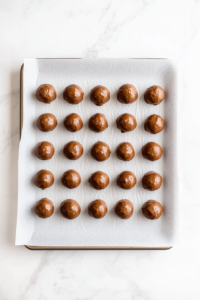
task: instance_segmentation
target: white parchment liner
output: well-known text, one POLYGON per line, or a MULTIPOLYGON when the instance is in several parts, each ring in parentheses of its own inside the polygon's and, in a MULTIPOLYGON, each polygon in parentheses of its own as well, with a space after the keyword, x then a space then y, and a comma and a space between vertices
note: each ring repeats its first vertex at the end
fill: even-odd
POLYGON ((175 62, 164 59, 26 59, 25 63, 24 84, 24 120, 19 155, 19 176, 18 209, 16 240, 16 245, 26 244, 36 246, 135 246, 150 247, 173 246, 177 231, 177 209, 176 144, 176 127, 177 79, 175 62), (139 97, 135 103, 128 105, 123 105, 118 101, 116 96, 118 88, 125 83, 133 84, 138 89, 139 97), (60 202, 69 198, 77 200, 81 206, 82 212, 76 220, 68 220, 62 217, 59 210, 60 202), (143 99, 144 91, 150 86, 155 84, 160 85, 166 91, 166 98, 160 105, 156 106, 147 105, 143 99), (52 217, 44 220, 39 218, 34 214, 33 207, 36 201, 46 196, 52 200, 55 206, 55 211, 52 217), (155 199, 163 205, 164 211, 162 216, 159 220, 150 221, 143 216, 141 210, 142 205, 149 199, 155 199), (101 107, 96 106, 89 100, 89 92, 95 85, 104 85, 111 91, 111 98, 109 102, 101 107), (38 86, 44 83, 53 84, 57 92, 57 99, 49 105, 41 103, 35 98, 35 92, 38 86), (142 188, 141 179, 145 173, 153 170, 164 176, 161 189, 153 192, 147 191, 142 188), (84 90, 84 99, 79 105, 71 105, 64 101, 62 95, 64 88, 73 83, 78 85, 84 90), (41 169, 51 170, 56 178, 53 186, 43 191, 34 186, 33 180, 34 174, 41 169), (144 120, 153 113, 161 115, 165 121, 165 130, 157 135, 152 135, 144 130, 144 120), (97 162, 91 157, 90 152, 91 146, 99 140, 106 142, 110 147, 112 152, 110 158, 104 162, 97 162), (136 118, 138 126, 134 131, 122 134, 116 127, 116 118, 124 112, 133 114, 136 118), (52 113, 57 117, 58 125, 54 131, 46 133, 40 132, 36 126, 36 118, 43 113, 52 113), (117 201, 124 198, 129 199, 134 204, 134 214, 129 220, 121 220, 114 214, 114 206, 117 201), (142 146, 151 141, 155 141, 163 147, 163 155, 160 160, 152 162, 143 158, 141 152, 142 146), (98 220, 93 219, 88 215, 87 208, 88 204, 98 198, 102 199, 107 203, 108 212, 105 218, 98 220), (71 161, 65 158, 62 152, 65 144, 72 140, 77 140, 83 145, 84 153, 78 161, 71 161), (99 191, 92 189, 88 182, 89 175, 98 170, 106 172, 110 178, 110 184, 106 189, 99 191), (126 191, 119 188, 116 184, 116 176, 124 170, 129 170, 135 173, 137 180, 137 184, 133 189, 126 191), (41 141, 50 141, 55 147, 55 155, 51 160, 41 161, 34 154, 34 146, 41 141), (104 113, 110 126, 103 132, 98 134, 90 131, 88 127, 88 119, 97 112, 104 113), (76 170, 81 174, 82 182, 78 188, 70 190, 61 185, 62 174, 67 170, 72 168, 76 170), (136 155, 132 161, 124 162, 118 159, 115 152, 117 145, 125 140, 131 142, 135 149, 136 155), (63 123, 65 116, 73 112, 78 113, 82 118, 84 125, 83 129, 75 133, 71 133, 64 128, 63 123))

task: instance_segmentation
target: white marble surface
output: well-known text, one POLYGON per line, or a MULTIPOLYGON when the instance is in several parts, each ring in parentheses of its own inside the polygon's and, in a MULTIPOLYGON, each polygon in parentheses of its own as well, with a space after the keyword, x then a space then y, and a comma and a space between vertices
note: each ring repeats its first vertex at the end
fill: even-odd
POLYGON ((120 1, 42 0, 0 0, 0 155, 0 199, 1 203, 0 218, 0 300, 19 300, 72 299, 81 300, 120 299, 148 300, 189 299, 198 300, 200 296, 200 241, 199 237, 200 219, 200 199, 199 194, 200 178, 199 174, 200 162, 200 139, 199 135, 200 121, 199 115, 200 111, 199 89, 200 75, 200 1, 188 0, 165 0, 129 0, 120 1), (19 138, 19 69, 25 57, 134 57, 178 57, 180 61, 180 96, 178 105, 179 111, 179 133, 178 137, 180 205, 180 244, 168 251, 32 251, 14 245, 17 203, 17 165, 19 138))

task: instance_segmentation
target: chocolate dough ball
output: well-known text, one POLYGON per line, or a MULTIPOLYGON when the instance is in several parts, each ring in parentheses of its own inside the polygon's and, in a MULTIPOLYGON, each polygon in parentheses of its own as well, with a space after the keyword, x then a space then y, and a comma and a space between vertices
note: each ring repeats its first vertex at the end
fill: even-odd
POLYGON ((106 188, 108 186, 109 182, 109 177, 106 173, 99 171, 96 172, 92 174, 91 175, 89 179, 89 182, 92 187, 97 190, 101 190, 106 188))
POLYGON ((136 178, 135 174, 129 171, 122 171, 124 172, 120 173, 117 179, 117 184, 120 188, 128 190, 134 187, 137 181, 136 178))
POLYGON ((107 207, 106 203, 102 200, 100 199, 98 199, 93 201, 89 204, 88 209, 88 211, 89 215, 95 218, 95 219, 99 219, 102 218, 106 215, 107 211, 107 207))
POLYGON ((54 146, 49 142, 45 141, 41 142, 39 142, 35 147, 35 154, 39 159, 43 160, 47 160, 51 159, 54 154, 55 148, 54 150, 54 146))
POLYGON ((37 187, 42 189, 43 190, 53 185, 54 181, 54 175, 52 174, 53 173, 47 170, 43 170, 43 169, 41 170, 40 171, 36 173, 34 180, 34 182, 37 187))
POLYGON ((132 202, 131 202, 127 199, 123 199, 119 201, 118 201, 115 207, 115 212, 118 216, 119 217, 122 219, 128 219, 132 216, 134 208, 132 202))
POLYGON ((145 91, 144 98, 146 102, 147 103, 153 105, 157 105, 161 103, 165 97, 165 93, 163 89, 160 87, 156 85, 150 87, 145 91))
POLYGON ((90 130, 95 132, 98 133, 103 131, 108 127, 108 123, 104 114, 97 113, 90 117, 89 122, 89 126, 90 130))
POLYGON ((37 90, 35 95, 37 99, 41 102, 48 104, 49 104, 56 99, 56 91, 54 87, 52 85, 48 84, 43 84, 39 86, 37 90))
POLYGON ((122 131, 120 132, 125 132, 134 130, 136 128, 137 124, 135 117, 133 115, 126 113, 121 115, 116 119, 116 121, 117 127, 122 131))
POLYGON ((63 174, 62 179, 62 184, 66 187, 70 189, 73 189, 79 186, 81 182, 81 178, 80 174, 76 171, 72 169, 67 171, 63 174))
POLYGON ((44 219, 49 217, 53 214, 54 210, 54 205, 52 201, 47 198, 42 198, 42 199, 36 202, 34 209, 35 213, 41 218, 45 218, 44 219))
POLYGON ((164 129, 164 121, 162 117, 158 115, 154 114, 150 116, 146 119, 146 120, 144 124, 144 129, 152 134, 156 134, 160 132, 164 129))
POLYGON ((45 132, 52 131, 57 125, 57 121, 56 117, 53 114, 49 113, 45 113, 47 114, 43 114, 38 117, 37 122, 36 124, 40 131, 45 132))
POLYGON ((161 215, 163 211, 162 205, 158 202, 154 200, 148 200, 142 207, 142 211, 145 217, 152 220, 154 219, 158 219, 161 215))
POLYGON ((143 145, 142 152, 143 157, 151 161, 159 160, 162 155, 162 149, 160 145, 154 142, 150 142, 148 143, 144 146, 143 145))
POLYGON ((117 157, 121 160, 125 161, 129 161, 133 159, 135 155, 135 152, 133 147, 131 143, 125 142, 124 143, 120 143, 117 148, 116 151, 117 157))
POLYGON ((94 159, 101 162, 102 161, 104 161, 108 159, 110 155, 111 152, 109 147, 106 143, 99 141, 97 142, 93 145, 93 146, 91 150, 91 154, 94 159))
POLYGON ((104 104, 109 101, 110 97, 110 93, 108 89, 106 87, 99 85, 95 87, 91 90, 90 94, 90 98, 93 103, 98 106, 102 106, 104 104))
POLYGON ((63 152, 66 158, 70 159, 71 160, 76 160, 80 158, 82 156, 83 152, 83 148, 81 144, 79 142, 75 141, 72 141, 68 143, 64 146, 63 152))
POLYGON ((78 217, 81 211, 81 208, 78 202, 72 199, 67 199, 62 202, 60 206, 60 211, 63 216, 64 217, 68 219, 74 219, 78 217))
POLYGON ((158 173, 151 171, 147 173, 143 176, 142 181, 143 188, 150 191, 154 191, 160 188, 160 187, 162 183, 162 178, 158 173))
POLYGON ((84 94, 81 88, 78 86, 74 84, 67 86, 64 91, 63 93, 63 97, 68 103, 73 104, 78 104, 83 100, 83 96, 84 94))
POLYGON ((119 89, 117 93, 117 98, 121 103, 128 104, 132 103, 136 101, 138 97, 138 93, 137 90, 133 85, 129 84, 123 84, 119 89))
POLYGON ((64 125, 67 130, 71 132, 76 132, 82 129, 83 125, 82 119, 81 118, 78 114, 74 113, 67 115, 65 119, 64 120, 64 125))

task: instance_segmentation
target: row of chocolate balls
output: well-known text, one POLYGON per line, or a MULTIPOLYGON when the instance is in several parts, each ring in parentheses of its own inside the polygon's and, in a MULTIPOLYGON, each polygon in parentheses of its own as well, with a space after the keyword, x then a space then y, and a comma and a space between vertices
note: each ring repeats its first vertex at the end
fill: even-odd
MULTIPOLYGON (((97 161, 101 162, 107 160, 110 156, 111 151, 108 145, 102 141, 98 141, 92 146, 91 153, 92 157, 97 161)), ((162 147, 158 144, 154 142, 149 142, 142 147, 142 153, 143 157, 151 161, 157 160, 161 158, 163 152, 162 147)), ((48 160, 52 158, 54 154, 55 150, 53 144, 47 141, 43 141, 38 143, 35 147, 35 155, 41 160, 48 160)), ((82 156, 83 152, 83 147, 79 142, 75 141, 71 141, 65 145, 63 149, 63 154, 64 152, 65 157, 71 160, 77 160, 82 156)), ((133 159, 135 155, 134 149, 131 143, 127 142, 123 142, 118 145, 116 150, 117 156, 120 160, 129 161, 133 159)))
MULTIPOLYGON (((70 220, 77 218, 81 212, 81 208, 78 202, 72 199, 67 199, 62 202, 60 206, 60 211, 62 216, 70 220)), ((158 201, 152 200, 148 200, 142 207, 142 211, 144 216, 150 220, 157 219, 160 217, 163 211, 162 205, 158 201)), ((43 198, 36 202, 34 209, 36 214, 41 218, 45 219, 53 215, 54 209, 54 205, 52 201, 47 198, 43 198)), ((122 219, 129 219, 133 215, 134 207, 131 201, 127 199, 119 200, 115 206, 115 212, 118 217, 122 219)), ((90 216, 96 219, 101 219, 106 215, 108 210, 105 201, 101 200, 102 199, 98 199, 91 202, 88 207, 88 212, 90 216)))
MULTIPOLYGON (((152 191, 158 190, 161 186, 162 182, 162 176, 154 171, 150 171, 145 174, 142 179, 142 184, 143 188, 147 190, 152 191)), ((39 188, 43 190, 50 187, 54 184, 54 177, 53 173, 47 170, 42 169, 35 174, 34 181, 35 185, 39 188)), ((101 171, 98 171, 90 175, 89 182, 91 187, 97 190, 102 190, 106 188, 109 184, 110 180, 109 176, 105 173, 101 171)), ((137 181, 136 177, 134 173, 130 171, 122 171, 117 177, 117 185, 121 188, 125 190, 130 190, 136 185, 137 181)), ((71 189, 77 188, 81 183, 81 176, 75 169, 71 169, 63 173, 61 181, 63 185, 68 188, 71 189)))
MULTIPOLYGON (((117 97, 118 101, 124 104, 130 104, 134 102, 138 99, 138 92, 134 85, 128 84, 124 84, 118 89, 117 93, 117 97)), ((160 104, 164 100, 165 96, 165 92, 161 87, 157 85, 153 85, 146 90, 144 94, 144 99, 147 104, 156 105, 160 104)), ((75 84, 71 84, 64 89, 63 96, 64 100, 71 104, 79 104, 83 99, 84 94, 83 90, 79 86, 75 84)), ((93 103, 98 106, 102 106, 110 100, 110 92, 105 86, 98 85, 93 88, 90 92, 90 98, 93 103)), ((37 99, 41 102, 48 104, 55 100, 57 96, 55 88, 49 84, 43 84, 38 87, 35 95, 37 99)))
MULTIPOLYGON (((149 132, 153 134, 157 134, 164 129, 164 121, 162 117, 158 115, 154 114, 146 118, 144 125, 144 129, 149 132)), ((54 114, 46 113, 39 116, 36 123, 38 128, 43 132, 52 131, 57 125, 57 120, 54 114)), ((123 132, 128 132, 133 130, 137 127, 137 122, 134 116, 125 112, 124 114, 120 115, 116 120, 117 127, 123 132)), ((97 113, 90 117, 89 122, 89 129, 94 132, 98 133, 104 131, 108 126, 108 122, 104 114, 97 113)), ((71 132, 76 132, 82 129, 83 125, 83 121, 79 115, 75 113, 72 113, 65 117, 64 121, 64 125, 67 130, 71 132)))

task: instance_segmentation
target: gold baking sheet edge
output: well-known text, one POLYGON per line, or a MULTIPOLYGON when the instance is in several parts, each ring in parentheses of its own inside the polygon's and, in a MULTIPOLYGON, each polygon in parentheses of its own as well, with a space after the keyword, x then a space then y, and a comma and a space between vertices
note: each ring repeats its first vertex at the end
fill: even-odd
MULTIPOLYGON (((126 247, 128 246, 122 247, 118 246, 118 247, 113 246, 113 247, 93 246, 78 247, 68 246, 63 247, 47 246, 35 246, 25 245, 26 248, 30 250, 167 250, 172 248, 172 246, 170 247, 126 247)), ((24 91, 24 63, 21 67, 20 74, 20 139, 23 125, 23 116, 24 118, 23 111, 24 91)))

